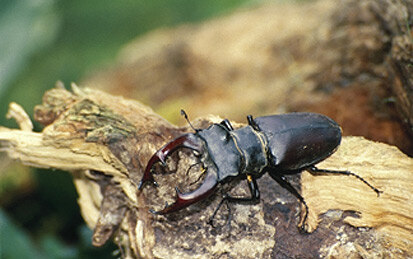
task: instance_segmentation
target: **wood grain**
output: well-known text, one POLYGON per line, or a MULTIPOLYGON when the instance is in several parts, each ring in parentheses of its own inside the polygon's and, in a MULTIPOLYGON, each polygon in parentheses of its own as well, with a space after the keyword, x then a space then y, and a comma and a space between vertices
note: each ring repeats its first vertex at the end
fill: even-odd
MULTIPOLYGON (((112 238, 122 249, 124 257, 166 258, 177 257, 186 258, 193 257, 206 258, 224 256, 250 258, 266 258, 287 255, 291 257, 320 256, 325 257, 360 256, 397 257, 412 256, 413 159, 401 153, 397 148, 358 137, 345 137, 337 152, 317 167, 322 168, 352 170, 384 192, 379 197, 364 184, 353 177, 331 175, 327 176, 313 176, 307 173, 302 173, 301 186, 299 175, 288 178, 296 187, 301 189, 310 209, 308 228, 312 234, 299 233, 300 210, 298 201, 266 175, 257 180, 261 193, 261 202, 257 204, 230 204, 232 219, 230 226, 225 224, 229 212, 225 208, 220 210, 217 216, 217 224, 223 227, 214 228, 206 223, 221 199, 221 193, 228 191, 238 195, 247 195, 248 189, 243 181, 237 181, 223 185, 209 198, 171 215, 155 216, 148 212, 148 208, 154 208, 174 199, 174 186, 188 187, 187 169, 194 159, 185 152, 179 152, 169 159, 167 171, 155 176, 161 186, 157 188, 148 185, 141 193, 136 188, 137 181, 142 175, 142 164, 146 163, 153 152, 171 138, 190 129, 172 126, 138 102, 112 96, 99 91, 75 88, 74 93, 61 89, 53 89, 44 96, 54 96, 35 109, 44 116, 51 107, 58 114, 50 114, 55 120, 39 133, 13 129, 1 128, 0 135, 1 147, 10 157, 30 166, 62 169, 72 173, 79 196, 78 201, 85 221, 94 230, 93 243, 99 247, 112 238), (65 100, 70 100, 70 104, 57 107, 52 103, 63 104, 65 100), (156 134, 148 125, 157 130, 156 134)), ((219 117, 206 117, 192 120, 196 127, 204 128, 211 123, 220 121, 219 117)), ((234 124, 237 128, 243 124, 234 124)))

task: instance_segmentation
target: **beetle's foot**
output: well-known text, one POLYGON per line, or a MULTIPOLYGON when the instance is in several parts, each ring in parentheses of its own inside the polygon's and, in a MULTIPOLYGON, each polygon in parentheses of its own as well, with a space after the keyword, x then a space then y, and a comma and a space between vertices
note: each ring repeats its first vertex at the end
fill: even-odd
POLYGON ((308 207, 304 200, 303 201, 302 203, 301 203, 304 208, 302 209, 301 214, 300 222, 299 222, 298 226, 300 233, 308 233, 310 232, 309 227, 307 223, 308 217, 308 211, 309 213, 308 207))
POLYGON ((335 174, 350 175, 355 177, 361 181, 365 184, 375 192, 376 192, 378 198, 381 195, 379 194, 384 192, 382 191, 381 191, 372 185, 366 180, 362 177, 350 171, 331 170, 329 169, 320 169, 313 165, 306 169, 311 173, 328 173, 335 174))
POLYGON ((305 222, 303 223, 299 226, 298 227, 299 232, 302 234, 309 234, 309 228, 308 226, 305 222))
POLYGON ((303 218, 302 216, 298 225, 297 224, 298 229, 301 234, 308 234, 310 232, 309 227, 307 223, 307 219, 306 214, 303 218))
POLYGON ((211 217, 207 222, 207 224, 211 226, 212 228, 216 229, 220 229, 224 227, 225 226, 227 226, 230 230, 231 228, 232 215, 228 215, 225 225, 215 225, 214 222, 214 218, 211 217))
POLYGON ((377 197, 380 197, 380 194, 384 192, 376 188, 374 188, 375 193, 376 191, 377 197))
MULTIPOLYGON (((215 226, 214 223, 215 218, 219 210, 223 204, 224 202, 225 204, 228 212, 228 216, 226 220, 226 225, 230 227, 228 228, 231 228, 231 224, 232 216, 231 209, 228 203, 228 201, 225 197, 228 195, 226 194, 222 196, 224 197, 223 198, 217 207, 214 212, 211 216, 207 223, 213 227, 213 228, 217 228, 218 226, 215 226)), ((221 228, 224 226, 220 225, 219 227, 221 228)))
POLYGON ((207 222, 207 224, 209 224, 212 228, 216 228, 216 227, 213 223, 213 219, 211 216, 210 218, 207 222))

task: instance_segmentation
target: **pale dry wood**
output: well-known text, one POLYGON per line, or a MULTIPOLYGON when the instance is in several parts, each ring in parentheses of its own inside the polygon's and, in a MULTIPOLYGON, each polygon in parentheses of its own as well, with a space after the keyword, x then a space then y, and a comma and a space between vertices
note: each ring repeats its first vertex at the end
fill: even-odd
POLYGON ((269 3, 239 10, 231 15, 208 21, 198 25, 185 25, 171 29, 160 29, 138 38, 127 45, 120 54, 118 64, 110 71, 104 71, 81 84, 109 92, 133 97, 147 103, 159 113, 174 119, 181 120, 174 110, 183 107, 191 111, 193 117, 209 114, 223 114, 235 120, 243 120, 246 114, 284 112, 297 87, 308 92, 316 86, 314 82, 306 79, 320 69, 321 65, 316 55, 322 48, 319 42, 325 42, 330 38, 331 24, 328 20, 336 5, 334 1, 314 1, 297 4, 277 3, 269 3))
POLYGON ((345 222, 357 227, 367 227, 376 229, 384 240, 405 251, 413 251, 413 159, 408 157, 395 147, 380 143, 367 140, 361 137, 348 137, 343 139, 338 151, 325 161, 317 165, 318 167, 339 170, 348 170, 359 175, 383 192, 379 197, 366 185, 351 176, 313 175, 306 173, 302 173, 302 193, 310 209, 310 213, 308 222, 310 230, 315 230, 320 220, 319 216, 329 210, 342 210, 355 211, 359 213, 359 218, 351 217, 345 217, 345 222))
POLYGON ((69 139, 66 141, 71 141, 69 146, 60 143, 58 144, 52 140, 44 139, 44 134, 22 130, 16 130, 0 127, 0 139, 2 142, 2 151, 6 151, 11 158, 20 160, 25 165, 41 168, 58 168, 63 170, 72 171, 81 170, 87 168, 94 170, 107 172, 114 175, 119 174, 119 170, 114 167, 104 159, 103 151, 98 149, 96 145, 82 142, 77 143, 69 139))
MULTIPOLYGON (((337 169, 349 169, 360 175, 384 192, 380 197, 362 183, 352 177, 340 176, 311 176, 303 174, 302 191, 310 209, 309 228, 314 230, 319 222, 318 230, 309 235, 300 234, 297 230, 296 210, 298 203, 290 194, 283 192, 267 175, 258 180, 263 201, 256 205, 232 205, 233 218, 231 231, 214 229, 205 223, 207 218, 211 215, 220 199, 220 195, 214 195, 212 200, 203 202, 179 213, 177 218, 151 217, 147 210, 155 202, 164 200, 164 196, 180 182, 192 160, 180 155, 176 177, 168 181, 169 176, 157 178, 162 185, 158 188, 148 187, 141 193, 137 192, 135 180, 131 173, 134 169, 129 167, 125 156, 137 156, 143 163, 147 161, 156 148, 165 143, 165 139, 148 142, 143 132, 148 132, 146 126, 137 122, 136 127, 144 135, 139 135, 142 142, 136 144, 130 139, 123 143, 144 152, 127 151, 123 155, 109 143, 89 142, 77 136, 76 130, 70 134, 66 131, 74 127, 62 127, 79 121, 75 111, 89 119, 90 111, 112 119, 118 117, 106 109, 110 106, 128 119, 123 122, 128 126, 129 116, 134 119, 142 112, 147 112, 146 122, 166 126, 165 121, 136 102, 108 95, 98 91, 77 89, 74 94, 62 89, 55 89, 44 95, 76 100, 40 133, 1 128, 0 135, 2 147, 11 157, 31 166, 62 169, 72 172, 79 195, 79 204, 84 218, 90 227, 95 229, 94 243, 101 246, 113 233, 116 241, 123 249, 123 257, 176 257, 187 258, 195 256, 203 258, 225 254, 236 257, 243 256, 268 257, 281 251, 299 255, 346 256, 353 255, 400 256, 411 255, 412 247, 411 233, 412 229, 412 160, 393 147, 359 138, 345 137, 338 152, 317 167, 337 169), (345 218, 346 222, 354 226, 365 227, 364 231, 343 227, 340 217, 323 214, 329 210, 354 210, 361 213, 359 219, 345 218), (320 240, 319 248, 311 252, 312 239, 320 240), (287 221, 278 209, 289 206, 287 221), (290 250, 296 242, 301 242, 302 254, 297 248, 290 250), (101 101, 91 106, 91 99, 101 101), (372 248, 367 245, 367 241, 376 245, 372 248), (97 171, 105 174, 95 174, 91 171, 97 171), (343 239, 343 233, 349 236, 343 239), (110 175, 114 181, 107 179, 110 175), (90 108, 86 113, 85 106, 90 108), (116 231, 117 223, 120 228, 116 231), (294 238, 284 244, 290 238, 294 238)), ((218 117, 193 120, 195 126, 204 128, 213 121, 218 122, 218 117)), ((247 189, 240 182, 231 192, 247 196, 247 189)), ((103 127, 116 128, 117 119, 103 127)), ((169 127, 165 128, 159 127, 160 133, 168 134, 169 127)), ((142 175, 142 171, 137 171, 137 179, 142 175)), ((83 120, 86 125, 91 121, 83 120)))
POLYGON ((29 131, 29 132, 33 130, 33 125, 28 115, 20 105, 14 102, 13 102, 9 104, 9 109, 7 114, 6 115, 7 118, 10 119, 12 118, 15 119, 19 126, 22 131, 29 131))
POLYGON ((194 25, 184 25, 176 28, 160 29, 138 38, 124 48, 112 68, 93 75, 83 84, 140 100, 149 105, 158 113, 177 123, 182 120, 176 110, 185 107, 195 117, 211 113, 218 114, 240 121, 244 119, 246 114, 269 114, 293 111, 310 111, 323 113, 338 121, 348 135, 360 135, 400 147, 403 152, 413 155, 413 140, 411 77, 413 69, 412 62, 412 1, 371 0, 317 1, 276 1, 238 10, 232 14, 194 25), (410 129, 404 126, 410 121, 410 129), (400 108, 398 113, 395 106, 400 108))
MULTIPOLYGON (((117 193, 126 197, 126 203, 133 207, 139 205, 137 193, 136 181, 131 174, 133 170, 128 169, 128 162, 133 160, 134 153, 124 150, 116 153, 114 148, 104 142, 115 138, 115 143, 122 139, 120 130, 131 130, 129 134, 134 135, 134 128, 130 123, 153 126, 159 130, 164 130, 162 135, 156 131, 149 132, 140 126, 140 136, 144 142, 145 134, 159 135, 161 139, 168 138, 168 132, 175 128, 142 104, 119 97, 112 96, 96 90, 81 89, 72 84, 73 94, 59 86, 45 94, 43 105, 36 108, 35 118, 48 125, 41 133, 33 132, 28 127, 31 123, 26 113, 16 104, 10 105, 9 117, 14 118, 23 129, 17 130, 0 127, 0 134, 1 150, 7 153, 10 158, 18 160, 26 165, 42 168, 53 168, 72 172, 76 188, 79 194, 78 200, 82 215, 90 228, 95 229, 101 225, 104 231, 105 225, 111 225, 113 220, 120 216, 115 213, 106 213, 102 208, 102 202, 112 195, 106 195, 96 176, 91 172, 99 172, 112 179, 113 185, 120 189, 117 193)), ((137 245, 130 244, 127 232, 129 227, 126 221, 122 225, 123 231, 118 231, 119 245, 125 246, 125 256, 133 252, 129 248, 137 245)), ((151 143, 131 147, 138 148, 141 154, 148 156, 155 150, 151 143)), ((111 236, 113 232, 94 235, 94 243, 102 245, 111 236)), ((147 241, 139 240, 141 251, 135 250, 136 254, 149 254, 147 241)), ((140 160, 147 157, 137 155, 140 160)), ((108 204, 116 206, 116 201, 108 204)), ((157 139, 149 136, 148 139, 157 139)))
POLYGON ((91 230, 95 227, 99 217, 100 212, 100 208, 103 197, 98 184, 85 177, 87 171, 74 171, 73 174, 73 179, 78 195, 78 202, 81 209, 81 213, 82 217, 91 230))
MULTIPOLYGON (((344 176, 312 177, 304 173, 301 188, 310 208, 309 229, 318 230, 306 236, 297 231, 298 213, 298 202, 266 176, 258 180, 262 196, 261 203, 254 205, 233 205, 232 229, 213 229, 205 223, 220 200, 220 192, 209 199, 169 217, 153 217, 147 210, 159 202, 162 207, 170 190, 169 201, 174 199, 174 187, 185 179, 181 173, 170 180, 171 174, 159 175, 160 188, 147 187, 142 193, 137 192, 136 185, 149 158, 154 151, 177 135, 191 129, 174 127, 141 103, 93 90, 79 88, 73 84, 73 92, 65 91, 61 86, 45 94, 44 105, 37 110, 35 118, 47 126, 42 133, 28 132, 29 127, 21 126, 26 132, 4 129, 0 130, 2 147, 14 158, 32 166, 60 168, 72 172, 79 195, 79 204, 85 221, 94 231, 93 243, 100 246, 114 234, 115 242, 123 248, 123 257, 152 257, 207 258, 223 256, 238 258, 273 258, 278 256, 303 257, 411 257, 413 253, 411 246, 411 214, 412 191, 411 158, 402 155, 395 148, 357 138, 344 138, 342 146, 335 155, 318 166, 322 168, 350 169, 384 191, 379 198, 367 187, 356 179, 344 176), (362 213, 359 219, 349 218, 342 210, 355 210, 362 213), (343 224, 343 214, 347 223, 364 228, 356 228, 343 224), (120 205, 128 210, 117 209, 120 205)), ((386 47, 394 35, 386 32, 399 27, 400 19, 390 27, 385 28, 386 23, 376 22, 384 16, 380 3, 391 1, 343 1, 340 6, 331 1, 309 2, 298 6, 282 5, 265 6, 248 10, 198 26, 184 26, 175 30, 164 30, 150 35, 131 44, 117 73, 106 73, 100 79, 88 83, 101 87, 121 89, 130 84, 127 95, 131 96, 134 89, 138 89, 136 98, 161 106, 163 113, 179 115, 179 108, 190 106, 191 115, 210 113, 231 115, 229 119, 244 118, 249 112, 255 115, 284 111, 295 95, 318 104, 327 94, 313 91, 318 88, 330 90, 330 86, 345 87, 350 83, 375 89, 383 83, 383 77, 389 69, 386 60, 386 47)), ((398 8, 383 8, 389 11, 384 20, 393 21, 395 16, 401 18, 410 17, 403 6, 411 2, 392 1, 398 8)), ((173 167, 184 174, 191 161, 180 153, 174 159, 181 159, 173 167)), ((338 120, 346 110, 356 119, 359 110, 345 104, 342 110, 327 108, 338 112, 338 120)), ((219 120, 204 117, 194 122, 196 127, 206 128, 208 124, 219 120)), ((230 191, 246 196, 249 190, 241 183, 230 191)))

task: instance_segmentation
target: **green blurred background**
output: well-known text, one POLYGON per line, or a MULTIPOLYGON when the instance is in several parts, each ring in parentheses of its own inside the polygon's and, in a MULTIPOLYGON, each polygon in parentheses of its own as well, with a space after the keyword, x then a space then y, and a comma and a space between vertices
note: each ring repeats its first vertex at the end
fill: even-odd
MULTIPOLYGON (((122 46, 138 36, 159 27, 169 27, 188 22, 197 22, 230 12, 240 6, 252 2, 245 0, 208 0, 204 1, 174 0, 165 1, 121 0, 112 1, 92 0, 74 0, 70 1, 56 0, 0 0, 0 125, 14 128, 18 127, 13 120, 6 120, 5 116, 10 101, 19 102, 32 118, 34 105, 41 103, 43 93, 54 86, 56 81, 60 80, 67 85, 78 81, 87 75, 110 66, 122 46)), ((91 244, 92 231, 87 228, 82 220, 76 200, 77 195, 68 173, 29 168, 8 160, 4 154, 0 154, 0 258, 116 258, 116 246, 109 244, 102 248, 94 248, 91 244)), ((40 131, 42 126, 35 124, 35 130, 40 131)))

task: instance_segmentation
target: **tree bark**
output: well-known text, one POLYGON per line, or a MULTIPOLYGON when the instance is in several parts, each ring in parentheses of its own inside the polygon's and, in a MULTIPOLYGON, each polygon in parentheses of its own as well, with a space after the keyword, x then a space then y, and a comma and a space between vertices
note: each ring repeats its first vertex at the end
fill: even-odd
MULTIPOLYGON (((163 258, 219 258, 223 258, 406 257, 413 257, 413 160, 393 146, 356 137, 344 137, 338 151, 317 167, 321 168, 349 170, 359 175, 383 192, 379 197, 369 188, 354 177, 323 175, 314 176, 306 172, 288 178, 301 192, 309 207, 309 216, 305 227, 311 234, 298 232, 301 209, 297 200, 266 175, 257 180, 262 196, 259 204, 229 204, 232 217, 231 224, 227 225, 228 209, 224 206, 218 211, 215 229, 207 223, 226 190, 235 195, 248 195, 247 184, 239 180, 224 184, 209 198, 177 213, 165 216, 152 215, 148 210, 161 208, 175 199, 175 186, 184 191, 196 187, 187 183, 199 183, 196 167, 187 174, 187 169, 196 160, 186 151, 177 152, 168 159, 166 171, 158 170, 155 176, 160 187, 147 186, 139 192, 137 186, 148 160, 159 147, 183 133, 192 131, 190 127, 178 127, 170 123, 143 104, 88 88, 81 89, 73 84, 71 93, 60 86, 47 92, 41 105, 35 107, 35 119, 46 126, 41 133, 32 132, 31 123, 24 111, 15 104, 11 105, 9 115, 18 121, 21 130, 0 128, 1 147, 11 157, 31 166, 63 169, 72 173, 79 196, 79 203, 83 217, 90 228, 94 229, 93 242, 98 247, 111 239, 118 244, 124 257, 163 258)), ((413 154, 411 133, 412 119, 412 43, 411 39, 412 1, 357 1, 347 0, 342 2, 322 1, 299 4, 274 4, 247 10, 203 24, 155 32, 131 44, 125 49, 118 65, 112 69, 87 80, 84 84, 140 99, 164 115, 176 113, 184 106, 192 116, 202 116, 192 121, 195 127, 203 128, 222 119, 204 113, 226 114, 232 119, 245 122, 245 115, 293 111, 317 111, 328 115, 340 123, 346 135, 359 135, 396 145, 408 154, 413 154)))
POLYGON ((268 4, 252 9, 240 10, 230 16, 191 26, 187 25, 172 29, 159 30, 140 38, 126 46, 119 57, 120 62, 110 69, 87 79, 83 84, 116 94, 133 97, 149 105, 157 112, 176 122, 180 121, 178 110, 184 106, 194 117, 209 114, 223 114, 232 119, 240 121, 248 114, 270 114, 291 111, 311 111, 324 113, 342 124, 345 135, 356 135, 398 146, 405 153, 413 156, 412 103, 412 35, 411 31, 412 11, 412 1, 368 0, 352 0, 338 1, 324 0, 301 3, 268 4))
MULTIPOLYGON (((94 230, 93 243, 98 247, 111 238, 119 245, 124 257, 164 258, 183 257, 237 257, 250 258, 371 256, 369 257, 397 257, 412 256, 413 202, 413 160, 400 152, 397 148, 356 137, 345 137, 338 151, 317 167, 322 168, 351 170, 361 176, 383 192, 379 197, 368 187, 354 178, 345 176, 313 176, 303 172, 301 179, 302 194, 310 208, 306 228, 311 234, 301 233, 298 229, 300 208, 297 200, 266 175, 258 180, 262 201, 257 204, 229 204, 232 218, 230 225, 226 225, 228 212, 225 206, 219 210, 213 227, 207 223, 221 199, 221 194, 227 191, 237 195, 248 195, 246 184, 238 180, 221 186, 217 192, 207 199, 179 212, 162 217, 150 214, 148 208, 158 209, 175 198, 175 186, 185 191, 198 177, 194 171, 188 176, 187 169, 196 160, 186 152, 179 152, 167 160, 168 168, 164 173, 154 174, 160 187, 146 186, 143 191, 138 191, 137 186, 145 165, 155 150, 171 139, 191 129, 187 127, 178 128, 170 124, 140 103, 109 95, 99 91, 74 87, 73 93, 61 88, 52 89, 44 95, 44 103, 35 108, 36 120, 49 123, 42 133, 1 128, 0 137, 2 148, 11 157, 31 166, 62 169, 72 172, 79 195, 79 204, 85 221, 94 230)), ((208 124, 221 121, 217 116, 193 120, 195 127, 205 128, 208 124)), ((20 114, 12 117, 25 118, 24 113, 12 104, 10 114, 20 114)), ((288 178, 298 188, 299 176, 292 176, 288 178)), ((20 121, 20 125, 28 125, 27 118, 20 121)))

